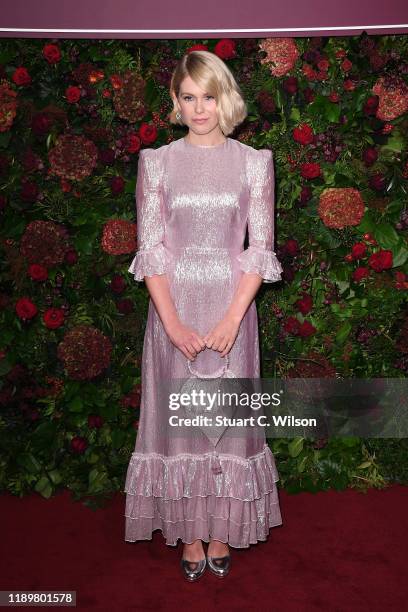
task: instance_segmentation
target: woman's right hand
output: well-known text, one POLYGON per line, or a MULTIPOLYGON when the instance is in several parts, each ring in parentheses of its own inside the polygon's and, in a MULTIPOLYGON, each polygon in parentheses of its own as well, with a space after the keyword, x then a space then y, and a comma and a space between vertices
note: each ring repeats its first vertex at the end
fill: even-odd
POLYGON ((177 348, 184 354, 186 358, 193 361, 195 358, 197 353, 206 348, 206 345, 202 337, 191 328, 185 325, 180 321, 172 324, 170 328, 165 330, 173 345, 177 348))

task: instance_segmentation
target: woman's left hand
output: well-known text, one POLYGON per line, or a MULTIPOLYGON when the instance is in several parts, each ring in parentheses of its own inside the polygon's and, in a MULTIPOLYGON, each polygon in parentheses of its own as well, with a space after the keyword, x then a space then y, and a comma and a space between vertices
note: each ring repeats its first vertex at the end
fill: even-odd
POLYGON ((235 341, 239 331, 240 321, 231 317, 225 316, 212 330, 203 337, 203 339, 207 347, 221 352, 221 356, 224 357, 231 349, 235 341))

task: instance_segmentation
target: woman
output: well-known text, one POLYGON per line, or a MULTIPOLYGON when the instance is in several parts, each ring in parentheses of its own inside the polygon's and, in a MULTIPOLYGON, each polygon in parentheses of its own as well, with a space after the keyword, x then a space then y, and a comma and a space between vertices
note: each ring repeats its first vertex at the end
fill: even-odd
POLYGON ((272 151, 258 150, 226 136, 247 117, 246 106, 239 87, 225 63, 214 54, 206 51, 192 51, 181 59, 173 73, 170 90, 174 105, 169 121, 189 127, 187 136, 156 149, 145 149, 140 152, 136 190, 138 250, 129 270, 137 281, 145 281, 150 295, 147 325, 143 344, 141 408, 138 434, 126 477, 126 541, 152 539, 152 531, 160 528, 168 545, 176 546, 180 537, 184 545, 181 563, 183 575, 192 582, 204 574, 206 566, 219 577, 227 576, 231 566, 230 547, 243 548, 267 538, 270 527, 282 524, 276 482, 279 478, 273 456, 263 434, 257 437, 249 426, 241 437, 222 436, 215 447, 201 430, 195 437, 171 435, 168 410, 160 396, 161 380, 189 378, 192 364, 199 373, 211 374, 228 360, 234 377, 259 379, 260 373, 257 311, 254 298, 262 282, 274 282, 281 279, 282 268, 273 251, 274 170, 272 151), (242 249, 248 226, 249 248, 242 249), (202 542, 209 542, 206 554, 202 542))

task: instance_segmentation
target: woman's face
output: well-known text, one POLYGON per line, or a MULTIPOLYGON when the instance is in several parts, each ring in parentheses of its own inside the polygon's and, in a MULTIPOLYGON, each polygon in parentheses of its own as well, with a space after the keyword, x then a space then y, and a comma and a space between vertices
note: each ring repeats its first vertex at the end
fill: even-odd
POLYGON ((219 123, 217 113, 216 102, 215 98, 197 86, 193 80, 188 76, 182 81, 179 94, 178 101, 181 108, 182 121, 186 125, 195 133, 199 135, 207 134, 219 127, 219 123), (195 120, 197 119, 203 119, 202 123, 195 120))

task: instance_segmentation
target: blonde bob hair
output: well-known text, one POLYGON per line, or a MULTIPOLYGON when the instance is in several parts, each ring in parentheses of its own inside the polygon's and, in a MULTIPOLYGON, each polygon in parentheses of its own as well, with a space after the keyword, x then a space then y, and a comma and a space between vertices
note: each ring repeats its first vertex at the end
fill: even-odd
POLYGON ((178 63, 172 75, 170 86, 170 94, 172 98, 174 107, 167 119, 173 124, 184 125, 182 121, 176 118, 176 112, 181 110, 175 100, 179 98, 181 84, 188 75, 203 91, 215 98, 217 106, 217 112, 220 128, 225 136, 231 134, 236 126, 240 124, 247 117, 247 107, 243 97, 242 92, 233 75, 225 63, 214 53, 203 50, 194 50, 182 57, 178 63))

